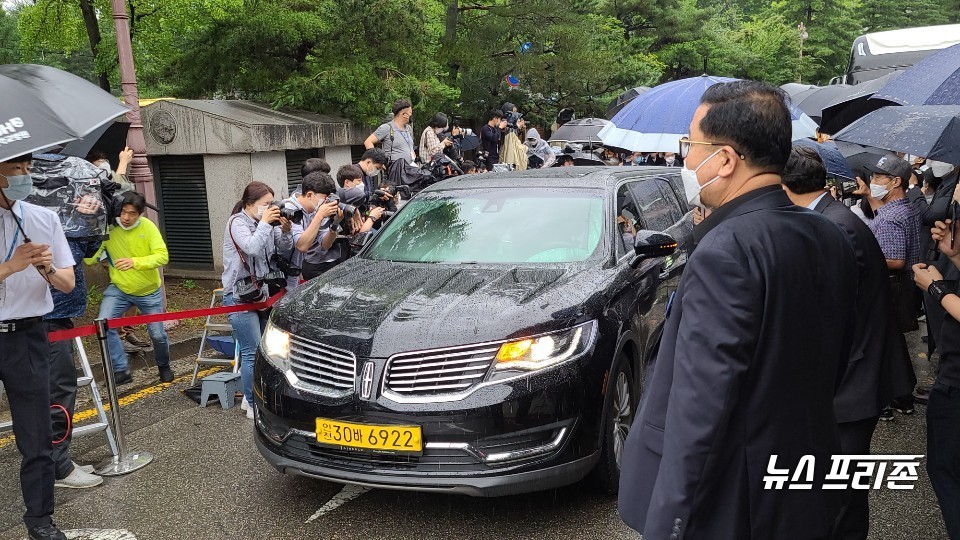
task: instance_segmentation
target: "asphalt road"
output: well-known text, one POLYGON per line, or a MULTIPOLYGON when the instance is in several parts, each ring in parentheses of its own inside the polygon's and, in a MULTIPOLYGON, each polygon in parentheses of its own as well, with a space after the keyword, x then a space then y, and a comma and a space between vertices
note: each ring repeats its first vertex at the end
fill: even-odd
MULTIPOLYGON (((586 484, 540 493, 492 499, 362 489, 279 474, 263 460, 253 445, 253 426, 238 408, 224 411, 217 406, 202 409, 180 393, 188 382, 180 379, 170 386, 149 387, 135 394, 128 392, 130 404, 121 407, 129 447, 154 453, 154 463, 125 477, 107 478, 102 486, 87 491, 57 490, 56 520, 71 538, 129 540, 194 539, 271 539, 466 538, 526 539, 543 538, 612 539, 639 538, 618 519, 615 499, 604 496, 586 484)), ((938 540, 947 538, 925 468, 914 491, 873 491, 871 540, 917 539, 938 540)), ((26 538, 20 520, 23 508, 18 485, 19 454, 8 439, 0 439, 0 540, 26 538)), ((874 454, 926 454, 924 408, 919 406, 914 416, 898 416, 895 422, 881 423, 874 437, 874 454)), ((96 463, 109 455, 103 436, 95 435, 75 440, 73 454, 79 463, 96 463)), ((930 366, 924 358, 914 358, 922 379, 930 366)), ((918 334, 910 335, 911 350, 921 350, 918 334)), ((187 361, 175 363, 179 374, 192 368, 187 361)), ((155 376, 155 371, 144 374, 143 382, 155 376)))

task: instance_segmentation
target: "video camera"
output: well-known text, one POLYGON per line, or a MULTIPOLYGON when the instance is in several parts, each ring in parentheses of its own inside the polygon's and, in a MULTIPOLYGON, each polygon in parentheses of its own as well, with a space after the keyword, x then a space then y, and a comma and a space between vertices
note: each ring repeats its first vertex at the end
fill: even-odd
POLYGON ((507 127, 514 130, 519 130, 518 124, 522 118, 524 114, 514 111, 504 112, 503 120, 507 122, 507 127))
POLYGON ((380 189, 374 190, 369 201, 369 207, 377 206, 384 209, 382 215, 384 219, 390 219, 396 212, 396 208, 394 205, 394 198, 399 193, 405 199, 411 198, 412 192, 409 186, 403 185, 399 186, 387 185, 382 185, 380 189))

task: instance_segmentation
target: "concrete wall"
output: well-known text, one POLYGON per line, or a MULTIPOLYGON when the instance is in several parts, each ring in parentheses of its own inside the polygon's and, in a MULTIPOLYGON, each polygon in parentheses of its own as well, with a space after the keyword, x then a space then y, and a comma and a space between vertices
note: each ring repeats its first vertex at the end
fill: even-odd
POLYGON ((279 151, 277 152, 259 152, 250 155, 252 176, 251 179, 263 182, 275 190, 277 201, 287 197, 287 188, 286 161, 285 152, 279 151))
POLYGON ((340 167, 351 164, 352 163, 350 146, 336 146, 332 147, 326 147, 324 150, 326 160, 331 167, 331 174, 336 180, 336 174, 340 167))
POLYGON ((204 159, 211 242, 213 253, 214 266, 217 271, 222 271, 223 267, 222 249, 226 224, 235 203, 239 200, 246 185, 253 179, 251 167, 251 154, 230 154, 228 155, 205 155, 204 159))

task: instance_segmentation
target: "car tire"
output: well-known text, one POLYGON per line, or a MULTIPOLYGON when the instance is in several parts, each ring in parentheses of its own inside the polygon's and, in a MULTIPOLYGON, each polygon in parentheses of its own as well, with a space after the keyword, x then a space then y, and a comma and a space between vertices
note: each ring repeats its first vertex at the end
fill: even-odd
POLYGON ((628 434, 636 414, 637 403, 639 402, 629 358, 622 352, 613 373, 608 379, 607 398, 605 402, 602 440, 600 460, 594 471, 594 477, 599 487, 605 494, 612 495, 619 491, 620 463, 628 434))

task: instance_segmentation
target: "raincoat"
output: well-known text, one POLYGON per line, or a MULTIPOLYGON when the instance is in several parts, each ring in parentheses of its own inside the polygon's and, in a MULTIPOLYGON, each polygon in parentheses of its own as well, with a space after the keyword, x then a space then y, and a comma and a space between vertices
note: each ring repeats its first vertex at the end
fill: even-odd
POLYGON ((543 163, 542 168, 551 167, 557 158, 547 142, 542 139, 536 129, 533 128, 527 131, 527 147, 528 155, 538 157, 543 163))
POLYGON ((501 154, 500 163, 513 164, 516 170, 526 170, 528 162, 527 151, 526 147, 515 133, 512 131, 507 134, 505 138, 503 150, 501 154))

